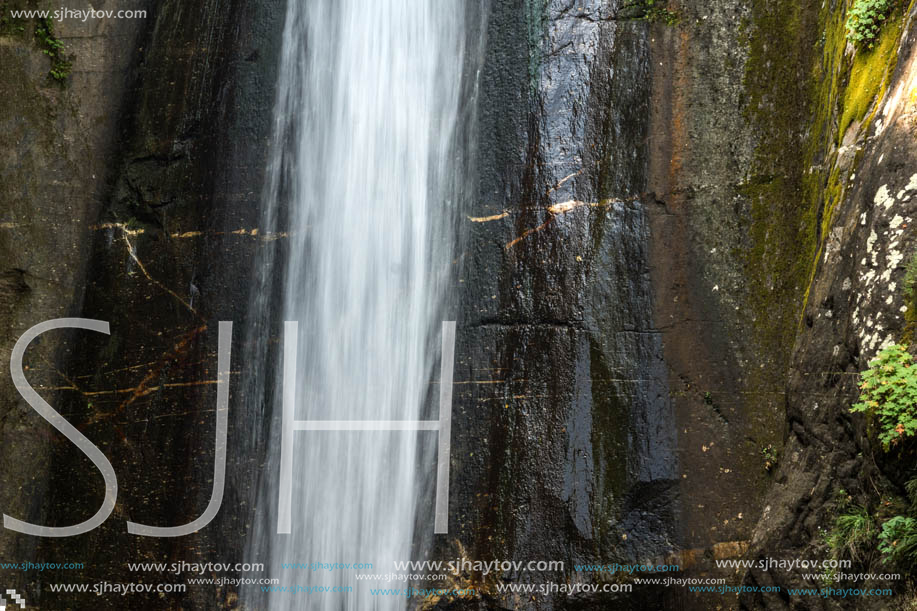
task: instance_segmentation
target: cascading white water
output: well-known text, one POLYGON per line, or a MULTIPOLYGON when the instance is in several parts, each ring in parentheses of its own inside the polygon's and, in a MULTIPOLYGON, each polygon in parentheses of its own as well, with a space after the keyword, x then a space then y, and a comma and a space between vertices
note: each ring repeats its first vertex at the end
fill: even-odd
MULTIPOLYGON (((285 216, 290 235, 284 283, 284 319, 300 321, 296 419, 355 420, 418 420, 438 352, 442 297, 450 259, 455 177, 453 139, 458 113, 464 36, 462 3, 425 0, 290 0, 287 9, 276 116, 275 141, 266 214, 268 225, 285 216)), ((258 530, 269 537, 269 565, 285 585, 351 586, 351 594, 270 594, 269 609, 392 609, 404 607, 404 597, 371 596, 369 588, 404 586, 355 580, 355 571, 280 571, 282 563, 373 563, 373 573, 391 572, 393 561, 410 559, 416 504, 425 477, 434 477, 433 465, 417 467, 421 432, 297 432, 293 452, 292 534, 272 535, 277 513, 258 530)), ((266 496, 277 494, 279 448, 272 448, 266 496)))

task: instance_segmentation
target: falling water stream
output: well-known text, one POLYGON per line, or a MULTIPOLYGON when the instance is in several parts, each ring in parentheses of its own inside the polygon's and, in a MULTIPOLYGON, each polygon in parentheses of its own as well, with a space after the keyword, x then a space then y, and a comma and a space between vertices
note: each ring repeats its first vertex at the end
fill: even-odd
MULTIPOLYGON (((269 226, 281 218, 290 235, 283 268, 283 319, 299 322, 296 418, 315 420, 419 420, 438 354, 442 302, 451 253, 451 224, 455 203, 454 135, 458 116, 464 35, 461 3, 423 0, 290 0, 287 9, 275 117, 275 132, 265 213, 269 226)), ((393 561, 410 560, 418 498, 435 469, 418 466, 423 433, 378 431, 324 432, 297 432, 293 444, 292 534, 270 534, 268 565, 275 571, 284 563, 373 563, 372 573, 391 572, 393 561)), ((355 580, 355 571, 282 571, 283 585, 353 586, 352 594, 310 595, 309 609, 395 609, 405 606, 403 597, 370 596, 369 588, 392 584, 355 580)), ((273 610, 305 608, 300 595, 271 594, 265 606, 273 610)), ((272 448, 265 495, 277 495, 279 448, 272 448)), ((266 502, 273 515, 258 518, 276 525, 276 504, 266 502)))

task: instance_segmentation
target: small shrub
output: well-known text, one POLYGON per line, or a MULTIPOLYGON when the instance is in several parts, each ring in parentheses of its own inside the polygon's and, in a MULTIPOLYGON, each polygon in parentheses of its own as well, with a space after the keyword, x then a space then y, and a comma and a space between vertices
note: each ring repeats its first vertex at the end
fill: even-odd
POLYGON ((896 516, 883 523, 881 532, 878 536, 878 550, 883 554, 883 564, 890 561, 900 566, 905 567, 917 564, 917 519, 904 516, 896 516))
POLYGON ((866 412, 878 420, 878 438, 887 452, 892 446, 917 433, 917 371, 912 362, 912 358, 903 345, 892 345, 882 350, 876 358, 870 362, 870 368, 861 375, 861 394, 858 402, 850 408, 852 412, 866 412))
POLYGON ((854 5, 849 9, 846 25, 848 39, 855 44, 862 45, 873 48, 880 31, 882 24, 890 14, 894 0, 855 0, 854 5))

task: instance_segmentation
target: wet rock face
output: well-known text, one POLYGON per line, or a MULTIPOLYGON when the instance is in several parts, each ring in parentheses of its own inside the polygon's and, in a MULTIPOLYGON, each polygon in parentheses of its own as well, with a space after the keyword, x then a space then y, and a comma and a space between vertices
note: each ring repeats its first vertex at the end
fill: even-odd
MULTIPOLYGON (((486 48, 479 83, 477 146, 478 190, 461 224, 466 237, 460 258, 461 272, 455 289, 459 312, 453 440, 451 537, 459 540, 474 558, 563 559, 569 563, 662 555, 670 546, 675 473, 674 432, 660 337, 654 330, 648 271, 645 150, 648 80, 646 26, 616 19, 615 2, 533 4, 518 2, 491 6, 486 26, 486 48)), ((559 574, 502 575, 504 580, 553 581, 559 574)), ((545 609, 561 602, 544 601, 545 609)))

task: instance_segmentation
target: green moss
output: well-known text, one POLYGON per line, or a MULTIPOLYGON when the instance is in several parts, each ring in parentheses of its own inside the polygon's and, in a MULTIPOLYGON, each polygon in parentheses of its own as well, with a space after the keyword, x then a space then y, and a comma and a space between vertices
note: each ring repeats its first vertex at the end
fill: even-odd
MULTIPOLYGON (((859 48, 854 57, 849 80, 840 101, 842 111, 837 138, 838 144, 842 141, 845 133, 851 124, 864 118, 876 99, 882 99, 897 62, 897 52, 903 21, 903 17, 900 10, 896 10, 889 18, 876 41, 874 48, 859 48)), ((868 126, 877 109, 876 108, 866 122, 868 126)))
POLYGON ((817 7, 792 0, 754 0, 747 30, 748 55, 744 85, 748 95, 747 118, 760 134, 749 171, 751 178, 737 189, 750 203, 749 244, 745 254, 745 271, 750 289, 749 300, 754 312, 759 346, 768 354, 787 354, 795 335, 795 320, 810 273, 810 264, 817 250, 819 229, 818 198, 820 176, 812 175, 808 168, 817 165, 813 147, 809 145, 805 126, 813 126, 809 138, 819 138, 821 127, 812 125, 818 94, 818 81, 814 78, 813 67, 818 65, 819 12, 817 7))

